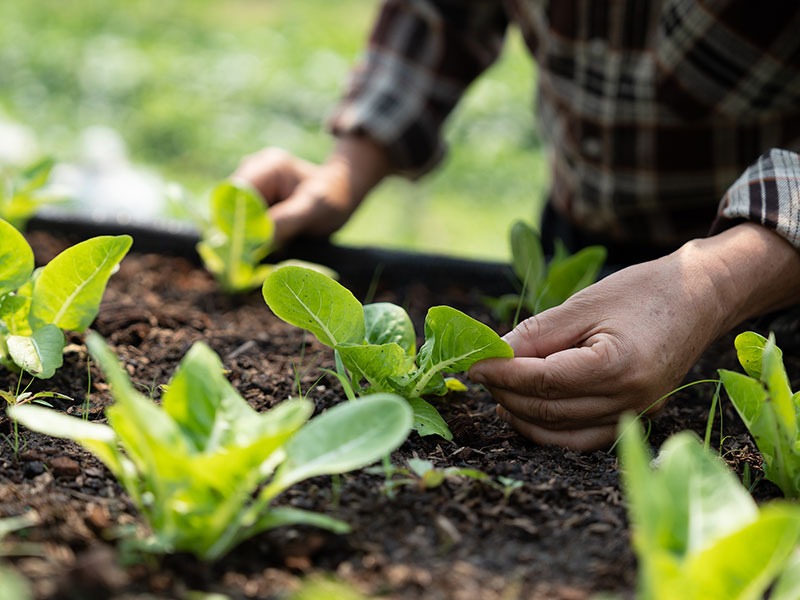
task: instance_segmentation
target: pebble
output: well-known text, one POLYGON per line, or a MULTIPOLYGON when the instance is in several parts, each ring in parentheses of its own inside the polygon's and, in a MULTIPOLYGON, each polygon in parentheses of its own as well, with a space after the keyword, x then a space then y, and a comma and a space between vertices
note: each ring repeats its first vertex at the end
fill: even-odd
POLYGON ((56 477, 76 477, 81 471, 79 464, 74 460, 66 456, 57 456, 50 461, 50 467, 56 477))

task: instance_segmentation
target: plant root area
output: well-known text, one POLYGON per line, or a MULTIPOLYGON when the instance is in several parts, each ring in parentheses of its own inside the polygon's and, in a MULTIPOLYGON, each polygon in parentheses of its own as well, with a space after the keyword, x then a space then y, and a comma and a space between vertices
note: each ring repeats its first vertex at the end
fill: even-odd
MULTIPOLYGON (((0 518, 30 514, 38 524, 7 536, 2 547, 8 562, 31 582, 36 598, 192 598, 194 592, 221 593, 233 598, 290 598, 306 577, 334 577, 367 596, 406 599, 583 599, 605 590, 630 599, 635 594, 636 568, 616 455, 605 451, 582 453, 531 444, 497 418, 492 396, 460 375, 469 390, 434 401, 454 433, 453 441, 413 434, 390 458, 395 466, 406 467, 410 458, 423 458, 438 467, 472 467, 497 480, 500 476, 523 482, 508 492, 473 479, 454 477, 431 489, 415 483, 387 492, 384 475, 357 471, 338 478, 318 477, 296 485, 279 497, 278 503, 326 513, 350 523, 352 532, 338 535, 309 527, 284 527, 253 537, 213 564, 205 564, 188 554, 149 555, 136 548, 135 538, 148 532, 127 494, 98 460, 72 442, 51 438, 20 428, 17 438, 7 416, 0 417, 0 518)), ((300 391, 315 403, 317 413, 345 399, 338 381, 320 371, 334 368, 332 352, 310 336, 272 316, 258 290, 242 296, 224 296, 207 273, 184 258, 131 253, 111 279, 93 329, 104 335, 140 390, 159 402, 160 391, 194 341, 202 340, 221 356, 232 384, 254 408, 264 411, 300 391)), ((101 372, 88 358, 82 335, 69 334, 63 367, 49 380, 33 382, 28 391, 59 391, 74 401, 54 401, 54 409, 101 422, 111 397, 101 372)), ((758 501, 780 496, 776 487, 761 478, 760 454, 726 398, 713 424, 712 445, 739 474, 751 478, 758 501)), ((450 304, 506 333, 509 324, 493 323, 478 290, 453 288, 446 295, 430 293, 423 280, 396 290, 378 284, 374 299, 405 305, 421 334, 425 313, 431 305, 450 304)), ((688 428, 703 436, 715 385, 705 383, 677 393, 651 427, 650 442, 657 448, 670 434, 688 428)), ((738 369, 731 333, 707 351, 685 381, 714 378, 717 368, 738 369)), ((28 235, 41 265, 70 243, 43 233, 28 235)), ((17 389, 17 374, 0 371, 0 389, 17 389)), ((786 358, 789 374, 798 374, 797 360, 786 358)))

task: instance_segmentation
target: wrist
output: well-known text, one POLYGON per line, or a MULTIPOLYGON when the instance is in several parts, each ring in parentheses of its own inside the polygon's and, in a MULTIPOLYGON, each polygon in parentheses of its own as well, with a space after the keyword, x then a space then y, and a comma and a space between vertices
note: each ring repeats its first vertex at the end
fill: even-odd
POLYGON ((324 167, 333 170, 338 176, 347 179, 348 194, 354 207, 358 205, 371 189, 378 185, 391 171, 390 161, 385 150, 370 138, 363 136, 343 136, 338 138, 334 151, 326 161, 324 167))
POLYGON ((744 223, 711 237, 691 241, 674 253, 688 272, 695 272, 694 276, 706 288, 705 301, 714 303, 717 307, 713 311, 718 336, 746 319, 784 307, 796 302, 800 294, 800 253, 783 238, 766 228, 753 223, 744 223))

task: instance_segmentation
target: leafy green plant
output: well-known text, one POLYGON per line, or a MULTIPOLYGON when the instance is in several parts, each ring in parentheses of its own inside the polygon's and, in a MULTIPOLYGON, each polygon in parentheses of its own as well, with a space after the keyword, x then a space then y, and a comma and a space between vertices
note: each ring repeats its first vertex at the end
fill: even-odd
POLYGON ((24 228, 28 220, 41 206, 59 201, 59 197, 45 193, 42 189, 48 181, 50 174, 55 163, 53 159, 48 157, 39 160, 28 166, 18 173, 4 173, 0 185, 0 218, 4 219, 20 230, 24 228))
MULTIPOLYGON (((0 597, 17 600, 27 600, 34 597, 28 580, 11 567, 0 562, 0 597)), ((0 520, 0 556, 10 555, 16 552, 7 550, 4 541, 5 536, 10 533, 36 525, 38 521, 38 515, 32 512, 21 516, 9 517, 0 520)))
POLYGON ((747 374, 721 369, 719 374, 729 398, 752 435, 763 457, 765 478, 779 486, 786 497, 800 498, 800 434, 798 426, 800 415, 800 392, 793 393, 783 363, 781 350, 777 347, 773 334, 768 339, 754 332, 746 332, 737 336, 734 343, 739 361, 747 374))
POLYGON ((646 600, 740 600, 760 598, 785 566, 800 540, 800 506, 776 501, 759 507, 721 459, 702 447, 701 442, 691 432, 681 432, 667 440, 653 466, 639 426, 629 417, 623 421, 620 452, 624 484, 633 530, 633 542, 639 565, 637 597, 646 600))
POLYGON ((258 263, 271 251, 274 227, 263 201, 256 191, 242 183, 227 180, 220 183, 212 191, 209 198, 210 220, 203 232, 203 238, 197 245, 197 250, 206 267, 214 276, 222 288, 229 292, 246 291, 259 286, 274 267, 258 263))
POLYGON ((302 480, 319 475, 341 473, 367 465, 397 448, 410 432, 412 413, 402 399, 387 393, 336 406, 307 423, 314 405, 306 399, 291 399, 262 414, 253 410, 224 377, 222 364, 215 352, 199 341, 187 353, 162 397, 162 407, 138 393, 100 336, 90 333, 86 341, 92 356, 105 373, 116 402, 106 410, 109 425, 86 421, 30 405, 12 407, 8 412, 27 427, 51 435, 73 439, 98 456, 124 486, 153 530, 153 549, 165 551, 188 551, 205 560, 217 559, 241 541, 264 530, 287 524, 311 524, 338 532, 347 532, 347 524, 325 515, 286 507, 272 507, 272 502, 282 491, 302 480))
POLYGON ((436 409, 421 397, 428 394, 445 395, 448 388, 442 373, 463 371, 479 360, 494 357, 513 357, 513 350, 491 328, 448 306, 431 307, 425 319, 425 342, 417 353, 414 326, 405 310, 394 304, 382 302, 363 306, 348 289, 324 275, 308 268, 288 266, 276 270, 268 276, 263 285, 264 300, 279 318, 314 334, 320 342, 334 349, 337 360, 351 373, 352 387, 362 393, 391 392, 406 397, 414 411, 414 428, 422 435, 438 434, 447 439, 452 439, 452 435, 436 409))
POLYGON ((211 192, 209 202, 210 220, 203 228, 203 239, 195 246, 206 268, 214 277, 223 290, 230 293, 245 292, 260 286, 268 275, 276 268, 289 264, 305 265, 333 277, 335 273, 326 267, 293 259, 274 264, 262 264, 261 262, 273 248, 274 226, 264 202, 256 190, 242 182, 227 180, 218 184, 211 192))
POLYGON ((523 307, 532 314, 537 314, 562 303, 576 292, 595 282, 606 257, 606 249, 601 246, 590 246, 570 255, 562 243, 557 239, 554 255, 547 264, 538 233, 532 227, 521 221, 517 221, 512 226, 510 236, 512 266, 521 286, 520 294, 509 294, 496 298, 486 299, 497 319, 508 320, 523 307))
POLYGON ((132 244, 131 236, 100 236, 85 241, 66 249, 41 269, 34 270, 33 252, 23 236, 8 222, 0 220, 0 362, 10 368, 23 369, 37 378, 50 378, 62 364, 62 351, 66 341, 62 329, 83 332, 95 318, 108 280, 132 244))

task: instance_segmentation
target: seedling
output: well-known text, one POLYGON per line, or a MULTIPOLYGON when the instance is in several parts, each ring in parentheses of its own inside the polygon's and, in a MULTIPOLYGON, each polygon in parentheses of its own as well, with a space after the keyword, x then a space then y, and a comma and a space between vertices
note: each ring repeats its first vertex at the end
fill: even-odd
POLYGON ((48 180, 55 162, 52 158, 44 158, 28 166, 18 174, 4 173, 0 184, 0 217, 10 223, 16 228, 22 230, 30 218, 41 206, 59 201, 61 199, 53 195, 44 193, 43 189, 48 180))
POLYGON ((782 358, 782 351, 777 347, 773 334, 768 339, 753 332, 746 332, 737 336, 734 342, 739 361, 747 374, 720 369, 719 374, 729 398, 753 437, 763 457, 765 478, 779 486, 785 496, 793 498, 800 497, 800 434, 798 423, 800 408, 800 392, 792 393, 782 358))
POLYGON ((650 600, 740 600, 760 598, 785 566, 800 539, 800 506, 774 501, 759 507, 739 482, 735 474, 716 456, 702 447, 702 443, 692 433, 683 432, 671 437, 664 445, 653 467, 639 427, 630 417, 623 421, 620 452, 624 484, 633 530, 633 543, 639 566, 637 599, 650 600))
POLYGON ((8 222, 0 220, 0 363, 15 370, 21 368, 37 378, 50 378, 62 364, 65 339, 62 329, 83 332, 95 318, 108 280, 133 243, 130 236, 100 236, 82 242, 65 250, 42 268, 34 271, 34 258, 32 250, 22 235, 8 222))
POLYGON ((203 237, 196 248, 206 268, 215 278, 223 290, 230 293, 246 292, 258 287, 273 270, 285 264, 303 264, 332 276, 335 272, 322 266, 295 260, 284 261, 275 265, 260 263, 273 248, 274 227, 264 203, 258 192, 243 182, 227 180, 217 185, 211 192, 209 202, 210 220, 203 229, 203 237))
POLYGON ((334 349, 337 359, 350 372, 352 388, 361 394, 391 392, 406 397, 414 411, 414 428, 422 435, 438 434, 448 440, 453 438, 446 424, 433 406, 421 398, 426 394, 445 395, 448 389, 442 373, 464 371, 481 359, 495 357, 513 357, 513 350, 491 328, 448 306, 431 307, 425 319, 425 343, 416 353, 416 335, 410 318, 404 309, 391 303, 374 303, 363 306, 348 289, 325 275, 304 267, 288 266, 276 270, 268 276, 263 285, 264 300, 279 318, 314 334, 321 343, 334 349))
POLYGON ((517 322, 520 308, 524 307, 530 314, 535 314, 561 304, 576 292, 595 282, 606 257, 606 249, 601 246, 589 246, 570 256, 560 239, 556 241, 555 251, 549 263, 546 262, 539 235, 533 228, 521 221, 516 221, 512 227, 510 237, 513 270, 518 278, 521 289, 520 294, 509 294, 496 298, 487 299, 495 317, 506 322, 514 315, 517 322))
POLYGON ((412 412, 402 399, 385 393, 334 407, 306 424, 314 405, 306 399, 291 399, 262 414, 252 409, 225 378, 219 357, 203 343, 196 343, 182 360, 158 406, 138 392, 99 335, 89 333, 86 344, 110 384, 116 402, 106 410, 109 425, 86 421, 30 405, 13 407, 8 413, 31 429, 54 436, 73 439, 98 456, 123 485, 153 530, 151 549, 167 552, 188 551, 205 560, 218 559, 241 541, 267 529, 290 524, 311 524, 337 532, 347 532, 347 524, 325 515, 271 504, 282 491, 302 480, 319 475, 341 473, 367 465, 399 447, 411 428, 412 412))

